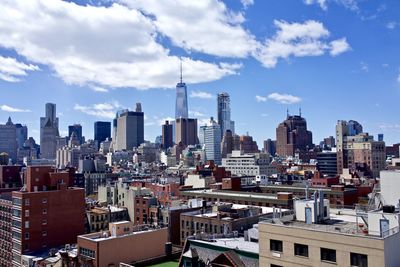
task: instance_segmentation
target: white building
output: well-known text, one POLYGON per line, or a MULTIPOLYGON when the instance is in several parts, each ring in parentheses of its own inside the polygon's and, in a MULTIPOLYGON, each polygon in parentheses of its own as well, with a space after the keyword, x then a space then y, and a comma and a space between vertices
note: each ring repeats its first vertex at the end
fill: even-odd
POLYGON ((203 134, 206 157, 207 160, 212 160, 217 164, 221 164, 221 126, 217 124, 217 122, 211 116, 210 120, 209 125, 201 126, 201 130, 199 131, 203 133, 203 134))
POLYGON ((245 175, 246 176, 250 176, 265 175, 270 176, 273 174, 277 173, 276 167, 270 164, 270 160, 267 154, 263 153, 245 154, 238 150, 233 150, 232 154, 228 154, 228 157, 222 159, 222 167, 225 167, 226 170, 231 172, 231 174, 241 176, 245 175))

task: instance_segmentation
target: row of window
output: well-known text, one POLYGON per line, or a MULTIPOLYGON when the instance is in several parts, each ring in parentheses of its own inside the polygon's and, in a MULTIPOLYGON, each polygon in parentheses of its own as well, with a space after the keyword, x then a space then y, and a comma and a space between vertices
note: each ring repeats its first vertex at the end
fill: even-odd
MULTIPOLYGON (((368 266, 368 259, 367 255, 356 253, 350 253, 350 262, 351 266, 366 267, 368 266)), ((330 262, 336 263, 336 250, 331 249, 327 248, 320 248, 320 260, 330 262)), ((301 244, 295 243, 294 246, 294 256, 309 257, 308 245, 301 244)), ((270 242, 270 250, 276 252, 283 253, 283 242, 279 240, 275 240, 271 239, 270 242)))

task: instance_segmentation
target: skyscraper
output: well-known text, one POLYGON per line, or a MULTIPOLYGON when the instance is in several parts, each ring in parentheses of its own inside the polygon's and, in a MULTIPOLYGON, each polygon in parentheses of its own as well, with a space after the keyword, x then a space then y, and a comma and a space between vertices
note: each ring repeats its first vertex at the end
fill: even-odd
POLYGON ((183 82, 182 77, 182 63, 181 61, 180 76, 180 81, 176 86, 176 102, 175 117, 176 119, 181 118, 188 118, 188 109, 187 92, 187 88, 185 83, 183 82))
POLYGON ((312 138, 312 132, 307 130, 307 124, 306 120, 302 117, 301 118, 301 113, 298 115, 294 115, 292 116, 288 114, 286 120, 279 124, 276 130, 276 135, 277 139, 276 146, 276 151, 277 155, 284 157, 289 156, 294 156, 298 152, 305 152, 313 147, 312 138))
POLYGON ((10 117, 9 116, 7 123, 3 125, 0 125, 0 153, 4 152, 8 154, 9 158, 15 163, 17 159, 17 149, 18 143, 17 145, 16 131, 16 127, 12 122, 10 117))
POLYGON ((230 154, 235 150, 240 150, 240 136, 236 135, 237 134, 232 134, 231 130, 227 130, 224 134, 221 143, 221 154, 222 158, 226 158, 228 154, 230 154))
POLYGON ((184 146, 190 145, 194 145, 198 143, 197 128, 197 119, 187 118, 178 118, 175 123, 176 129, 176 142, 174 143, 179 144, 181 141, 184 146))
POLYGON ((42 158, 52 159, 56 159, 56 150, 57 148, 56 143, 56 139, 59 135, 59 121, 56 115, 56 104, 50 103, 46 103, 45 108, 45 117, 40 117, 40 149, 42 158))
POLYGON ((136 105, 136 111, 127 111, 121 114, 120 115, 117 120, 116 139, 115 145, 115 150, 131 150, 135 147, 137 147, 144 142, 144 114, 141 110, 141 105, 136 105))
POLYGON ((220 125, 221 129, 221 139, 227 130, 230 130, 234 135, 234 123, 231 119, 230 98, 229 94, 225 92, 221 93, 219 93, 217 97, 217 104, 218 124, 220 125))
POLYGON ((165 124, 162 125, 162 145, 164 149, 167 149, 173 146, 173 131, 172 126, 173 125, 169 124, 169 121, 165 121, 165 124))
POLYGON ((26 125, 21 125, 20 123, 16 123, 18 124, 15 124, 16 130, 16 139, 17 137, 18 148, 22 148, 24 144, 28 137, 28 130, 26 125))
POLYGON ((111 136, 111 124, 110 122, 100 121, 96 121, 94 124, 94 141, 95 139, 98 143, 99 144, 108 138, 112 137, 111 136))
POLYGON ((82 144, 83 142, 82 130, 82 126, 79 124, 68 125, 68 141, 71 137, 72 133, 75 133, 76 137, 78 140, 79 144, 82 144))
POLYGON ((203 126, 199 127, 202 128, 204 133, 204 142, 206 155, 206 159, 208 160, 212 160, 217 164, 221 164, 221 128, 213 118, 212 116, 208 125, 203 126))

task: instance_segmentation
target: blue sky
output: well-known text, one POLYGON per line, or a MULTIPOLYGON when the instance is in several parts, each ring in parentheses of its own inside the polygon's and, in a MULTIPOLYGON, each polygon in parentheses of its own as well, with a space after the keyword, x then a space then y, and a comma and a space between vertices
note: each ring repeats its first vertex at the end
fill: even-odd
POLYGON ((30 135, 39 140, 39 117, 43 116, 45 102, 56 102, 60 120, 60 131, 64 135, 69 124, 82 123, 85 138, 93 138, 93 122, 99 120, 110 120, 118 108, 134 108, 136 102, 141 102, 146 116, 145 139, 153 141, 161 132, 160 122, 174 115, 175 94, 174 87, 179 78, 179 58, 183 57, 184 79, 188 83, 189 109, 192 117, 197 117, 202 124, 211 116, 216 116, 216 93, 226 91, 231 95, 232 118, 236 123, 236 133, 241 134, 250 133, 261 147, 264 139, 275 138, 275 128, 285 117, 287 107, 294 114, 300 107, 317 144, 325 137, 335 134, 334 125, 338 119, 354 119, 363 124, 364 130, 372 134, 384 133, 387 144, 399 142, 400 125, 397 110, 400 94, 400 1, 312 0, 230 0, 224 1, 148 0, 86 1, 31 0, 1 0, 2 8, 0 19, 0 121, 6 122, 9 115, 15 121, 28 125, 30 135))

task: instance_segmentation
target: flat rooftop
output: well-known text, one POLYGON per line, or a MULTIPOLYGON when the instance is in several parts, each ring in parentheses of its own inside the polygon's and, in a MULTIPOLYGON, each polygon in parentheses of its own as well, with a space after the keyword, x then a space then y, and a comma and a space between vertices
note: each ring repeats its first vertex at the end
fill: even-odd
POLYGON ((200 243, 205 244, 214 245, 227 248, 230 249, 234 249, 258 254, 259 252, 259 244, 255 242, 245 241, 243 237, 239 237, 237 238, 228 238, 214 239, 213 242, 206 241, 200 240, 190 240, 200 243))
POLYGON ((204 195, 215 196, 236 197, 243 197, 259 199, 271 200, 272 199, 277 199, 277 196, 273 194, 255 193, 244 192, 236 191, 213 191, 212 189, 209 189, 205 190, 189 190, 181 191, 182 194, 186 193, 204 195))

